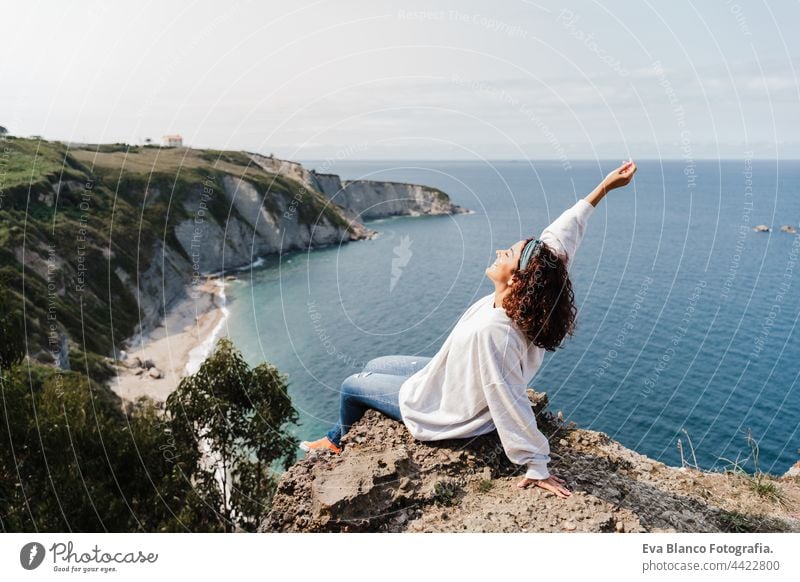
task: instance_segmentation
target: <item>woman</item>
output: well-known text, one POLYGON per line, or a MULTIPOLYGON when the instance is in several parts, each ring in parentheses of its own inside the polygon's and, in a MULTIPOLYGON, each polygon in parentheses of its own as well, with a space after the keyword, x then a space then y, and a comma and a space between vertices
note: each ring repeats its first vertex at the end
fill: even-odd
POLYGON ((589 216, 608 191, 627 185, 636 171, 636 165, 629 160, 612 172, 588 195, 562 214, 535 239, 520 240, 509 248, 496 251, 497 259, 485 272, 494 284, 495 291, 472 304, 462 316, 436 355, 431 357, 393 355, 372 359, 361 372, 350 376, 342 384, 339 421, 323 438, 313 442, 303 441, 300 446, 305 451, 321 448, 339 453, 341 436, 370 408, 403 422, 415 438, 424 441, 474 437, 496 429, 506 454, 512 462, 526 466, 525 478, 518 483, 518 487, 539 486, 563 498, 571 495, 564 481, 548 471, 549 443, 539 429, 525 390, 541 364, 545 351, 554 351, 566 336, 573 333, 576 311, 568 270, 573 256, 581 242, 589 216))

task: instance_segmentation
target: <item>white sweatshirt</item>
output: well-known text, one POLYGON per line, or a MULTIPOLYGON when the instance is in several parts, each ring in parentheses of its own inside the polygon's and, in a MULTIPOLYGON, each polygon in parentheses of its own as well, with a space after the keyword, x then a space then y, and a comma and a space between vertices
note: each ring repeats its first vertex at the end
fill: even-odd
MULTIPOLYGON (((404 423, 415 438, 424 441, 473 437, 490 432, 496 428, 506 454, 512 462, 527 467, 526 477, 532 479, 548 478, 549 444, 538 428, 526 390, 541 364, 545 350, 530 343, 501 307, 493 307, 494 292, 473 303, 461 317, 441 348, 426 366, 407 379, 401 386, 399 394, 400 409, 404 423)), ((582 199, 563 213, 538 237, 551 246, 569 264, 583 237, 587 221, 595 207, 582 199)))

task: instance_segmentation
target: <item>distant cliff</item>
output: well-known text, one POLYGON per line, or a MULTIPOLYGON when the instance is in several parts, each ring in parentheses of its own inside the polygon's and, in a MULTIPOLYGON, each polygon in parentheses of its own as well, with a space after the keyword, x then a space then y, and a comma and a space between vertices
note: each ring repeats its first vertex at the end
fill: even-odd
POLYGON ((403 215, 414 216, 469 213, 470 211, 451 202, 449 196, 437 188, 409 183, 365 180, 345 181, 338 174, 322 173, 304 168, 301 164, 254 154, 250 154, 254 162, 267 171, 276 173, 297 180, 307 188, 319 191, 354 219, 361 221, 403 215))
POLYGON ((431 187, 407 183, 365 180, 343 181, 335 174, 314 173, 319 190, 331 200, 352 214, 366 220, 402 215, 418 216, 423 215, 451 214, 468 213, 468 210, 451 203, 449 197, 442 191, 431 187))
POLYGON ((282 475, 270 512, 259 530, 265 532, 774 532, 783 531, 800 532, 800 479, 790 473, 781 478, 735 472, 717 473, 670 467, 633 451, 603 434, 566 425, 547 409, 546 395, 528 391, 541 430, 548 436, 551 449, 551 471, 565 480, 574 494, 563 500, 540 488, 521 490, 515 486, 524 475, 524 468, 509 462, 495 431, 473 439, 421 442, 414 439, 403 424, 370 409, 343 438, 344 450, 340 456, 327 451, 313 451, 282 475))
POLYGON ((99 355, 112 355, 111 346, 157 325, 171 305, 207 275, 246 266, 266 255, 370 238, 377 233, 362 223, 376 213, 360 211, 366 205, 383 206, 380 215, 444 214, 464 211, 439 190, 409 184, 393 190, 383 182, 359 181, 342 205, 328 190, 333 178, 327 174, 324 187, 315 174, 298 163, 245 152, 132 146, 121 144, 67 146, 59 142, 10 138, 4 140, 8 162, 2 186, 0 274, 16 302, 12 307, 27 312, 30 353, 43 361, 59 359, 64 366, 66 337, 99 355))

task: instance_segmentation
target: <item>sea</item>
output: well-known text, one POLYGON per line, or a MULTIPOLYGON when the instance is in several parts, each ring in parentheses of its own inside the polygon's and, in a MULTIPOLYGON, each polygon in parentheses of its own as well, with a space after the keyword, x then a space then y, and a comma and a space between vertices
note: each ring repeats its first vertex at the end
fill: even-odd
MULTIPOLYGON (((739 469, 781 474, 800 458, 800 333, 796 333, 800 308, 800 235, 780 231, 783 224, 800 228, 800 160, 702 160, 637 160, 638 170, 630 186, 610 192, 593 213, 571 269, 578 314, 576 332, 557 351, 548 353, 530 386, 549 395, 551 409, 583 428, 604 432, 627 447, 672 466, 687 465, 707 470, 739 469), (752 230, 763 223, 770 232, 752 230)), ((472 213, 442 216, 396 217, 366 222, 381 234, 372 239, 258 258, 227 287, 227 332, 251 366, 266 361, 287 375, 289 392, 301 419, 288 430, 301 439, 318 439, 337 421, 340 383, 374 357, 392 354, 434 356, 467 306, 494 290, 483 270, 495 260, 495 251, 540 232, 562 212, 591 191, 620 161, 363 161, 303 160, 304 166, 354 179, 408 182, 438 187, 472 213)))

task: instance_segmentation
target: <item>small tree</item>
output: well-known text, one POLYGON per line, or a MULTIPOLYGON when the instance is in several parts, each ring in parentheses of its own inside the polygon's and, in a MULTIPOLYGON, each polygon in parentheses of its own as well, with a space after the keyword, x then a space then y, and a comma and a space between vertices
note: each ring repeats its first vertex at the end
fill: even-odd
POLYGON ((4 136, 8 134, 8 130, 5 127, 1 126, 0 127, 0 136, 4 136))
POLYGON ((285 432, 283 425, 297 421, 298 416, 287 393, 287 378, 271 365, 263 363, 251 369, 229 339, 222 338, 197 372, 182 379, 177 390, 167 398, 166 409, 171 421, 173 434, 193 437, 201 454, 193 468, 192 480, 200 498, 215 511, 219 531, 254 531, 270 506, 277 482, 271 471, 271 464, 280 461, 286 470, 293 463, 297 440, 285 432))
POLYGON ((152 401, 142 398, 134 404, 127 416, 122 412, 118 397, 108 388, 77 372, 60 370, 33 362, 0 372, 0 418, 5 426, 0 432, 0 532, 77 532, 192 531, 209 529, 206 507, 197 501, 196 492, 186 475, 196 456, 196 448, 191 440, 172 438, 169 425, 152 401))

